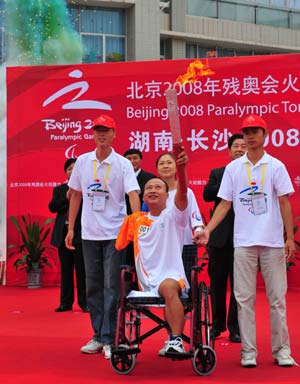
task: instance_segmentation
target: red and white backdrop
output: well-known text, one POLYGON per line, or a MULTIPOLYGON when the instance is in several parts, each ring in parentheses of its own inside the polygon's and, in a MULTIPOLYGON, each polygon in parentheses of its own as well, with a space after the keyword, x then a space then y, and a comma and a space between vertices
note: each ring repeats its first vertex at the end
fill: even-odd
MULTIPOLYGON (((122 154, 129 147, 139 148, 144 153, 143 168, 155 173, 155 160, 160 153, 173 149, 164 94, 169 87, 176 87, 177 91, 181 125, 185 147, 190 159, 189 172, 189 185, 195 192, 202 212, 208 218, 211 204, 203 202, 202 193, 211 169, 228 163, 227 140, 230 135, 239 131, 242 119, 250 113, 261 114, 267 122, 269 134, 266 144, 266 150, 284 162, 290 174, 296 192, 291 198, 294 216, 300 215, 300 170, 299 166, 300 130, 300 54, 209 59, 201 62, 211 69, 211 75, 201 76, 194 82, 178 87, 175 82, 179 75, 185 74, 192 60, 157 61, 53 66, 13 67, 7 68, 7 90, 8 104, 7 127, 7 154, 8 158, 7 181, 7 245, 16 242, 16 231, 9 219, 10 215, 18 216, 29 213, 42 221, 53 216, 48 210, 53 188, 64 181, 63 165, 66 159, 94 149, 93 134, 91 128, 92 120, 101 113, 107 113, 115 118, 117 125, 117 137, 114 143, 115 150, 122 154)), ((25 273, 16 272, 12 266, 13 260, 8 258, 7 273, 7 284, 16 285, 25 283, 25 273)), ((51 269, 45 269, 44 284, 59 283, 59 262, 51 269)), ((300 285, 299 264, 289 272, 290 284, 300 285)))

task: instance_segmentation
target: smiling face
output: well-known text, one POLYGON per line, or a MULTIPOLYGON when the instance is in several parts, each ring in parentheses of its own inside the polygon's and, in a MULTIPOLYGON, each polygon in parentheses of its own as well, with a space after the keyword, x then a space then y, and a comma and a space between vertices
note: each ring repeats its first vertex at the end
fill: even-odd
POLYGON ((138 154, 128 154, 130 155, 126 155, 126 157, 132 164, 135 172, 139 170, 141 167, 141 162, 142 160, 138 154))
POLYGON ((159 159, 156 166, 157 170, 159 176, 165 180, 171 178, 175 178, 176 172, 177 171, 176 167, 176 163, 173 157, 169 154, 163 154, 159 159))
POLYGON ((156 178, 152 178, 145 184, 144 191, 143 201, 146 203, 150 210, 150 213, 152 209, 158 210, 156 209, 161 210, 165 208, 166 207, 166 203, 168 196, 167 187, 164 181, 160 179, 156 178))
POLYGON ((229 150, 229 153, 232 160, 234 160, 244 155, 247 149, 247 147, 244 139, 240 138, 238 138, 234 140, 229 150))
POLYGON ((94 135, 94 140, 97 147, 110 147, 114 138, 116 137, 114 129, 105 127, 103 126, 97 126, 93 129, 94 135))
POLYGON ((267 133, 263 128, 257 127, 250 127, 246 128, 243 128, 242 130, 244 137, 245 142, 247 146, 248 151, 251 150, 255 150, 261 148, 263 148, 264 142, 267 135, 267 133))

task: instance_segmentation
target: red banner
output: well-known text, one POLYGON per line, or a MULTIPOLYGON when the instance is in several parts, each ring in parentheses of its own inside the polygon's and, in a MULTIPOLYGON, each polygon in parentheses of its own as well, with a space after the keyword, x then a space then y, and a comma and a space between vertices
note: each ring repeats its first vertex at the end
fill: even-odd
MULTIPOLYGON (((115 150, 122 154, 130 147, 138 148, 144 153, 143 168, 155 173, 155 160, 159 153, 173 149, 166 105, 165 90, 175 87, 177 91, 182 135, 190 161, 189 172, 189 185, 196 193, 201 210, 208 219, 211 205, 202 201, 202 193, 211 169, 228 163, 227 140, 230 135, 239 131, 242 119, 251 112, 261 115, 267 122, 269 135, 265 145, 266 151, 284 162, 290 174, 296 192, 291 198, 294 216, 300 216, 299 192, 300 188, 299 154, 300 142, 300 79, 299 74, 300 54, 223 58, 204 60, 201 62, 210 69, 206 75, 180 86, 176 82, 178 76, 185 74, 192 60, 157 61, 54 66, 12 67, 7 68, 7 89, 8 101, 7 136, 8 170, 7 185, 8 245, 15 241, 16 232, 9 219, 11 215, 18 216, 29 213, 43 220, 51 215, 48 210, 53 188, 64 181, 63 165, 66 158, 77 156, 94 148, 93 135, 91 128, 92 120, 101 113, 107 113, 115 118, 117 125, 117 137, 114 143, 115 150)), ((7 284, 18 284, 23 277, 14 271, 9 259, 8 263, 7 284)), ((46 271, 45 282, 49 284, 58 282, 57 267, 46 271)), ((295 275, 300 272, 298 265, 290 274, 290 281, 298 283, 295 275)))

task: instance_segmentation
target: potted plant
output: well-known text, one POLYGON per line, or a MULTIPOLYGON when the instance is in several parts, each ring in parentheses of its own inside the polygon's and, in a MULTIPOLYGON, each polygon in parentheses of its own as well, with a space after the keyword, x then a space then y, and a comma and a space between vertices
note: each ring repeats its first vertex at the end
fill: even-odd
POLYGON ((38 220, 33 220, 30 214, 26 217, 23 214, 19 220, 13 216, 9 217, 16 227, 21 237, 21 244, 12 244, 7 247, 13 249, 9 256, 17 255, 21 256, 14 261, 15 270, 26 270, 27 274, 29 288, 40 287, 41 285, 41 272, 45 266, 53 267, 49 261, 51 257, 47 254, 47 250, 51 248, 45 245, 45 243, 49 235, 51 229, 48 225, 54 220, 53 218, 47 219, 41 225, 38 220))

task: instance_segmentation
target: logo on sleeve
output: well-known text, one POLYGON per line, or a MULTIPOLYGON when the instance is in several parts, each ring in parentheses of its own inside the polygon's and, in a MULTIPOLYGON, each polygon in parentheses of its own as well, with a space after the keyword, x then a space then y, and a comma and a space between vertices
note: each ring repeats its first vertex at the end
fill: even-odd
POLYGON ((200 222, 202 221, 202 219, 199 211, 193 211, 192 214, 192 218, 200 222))

